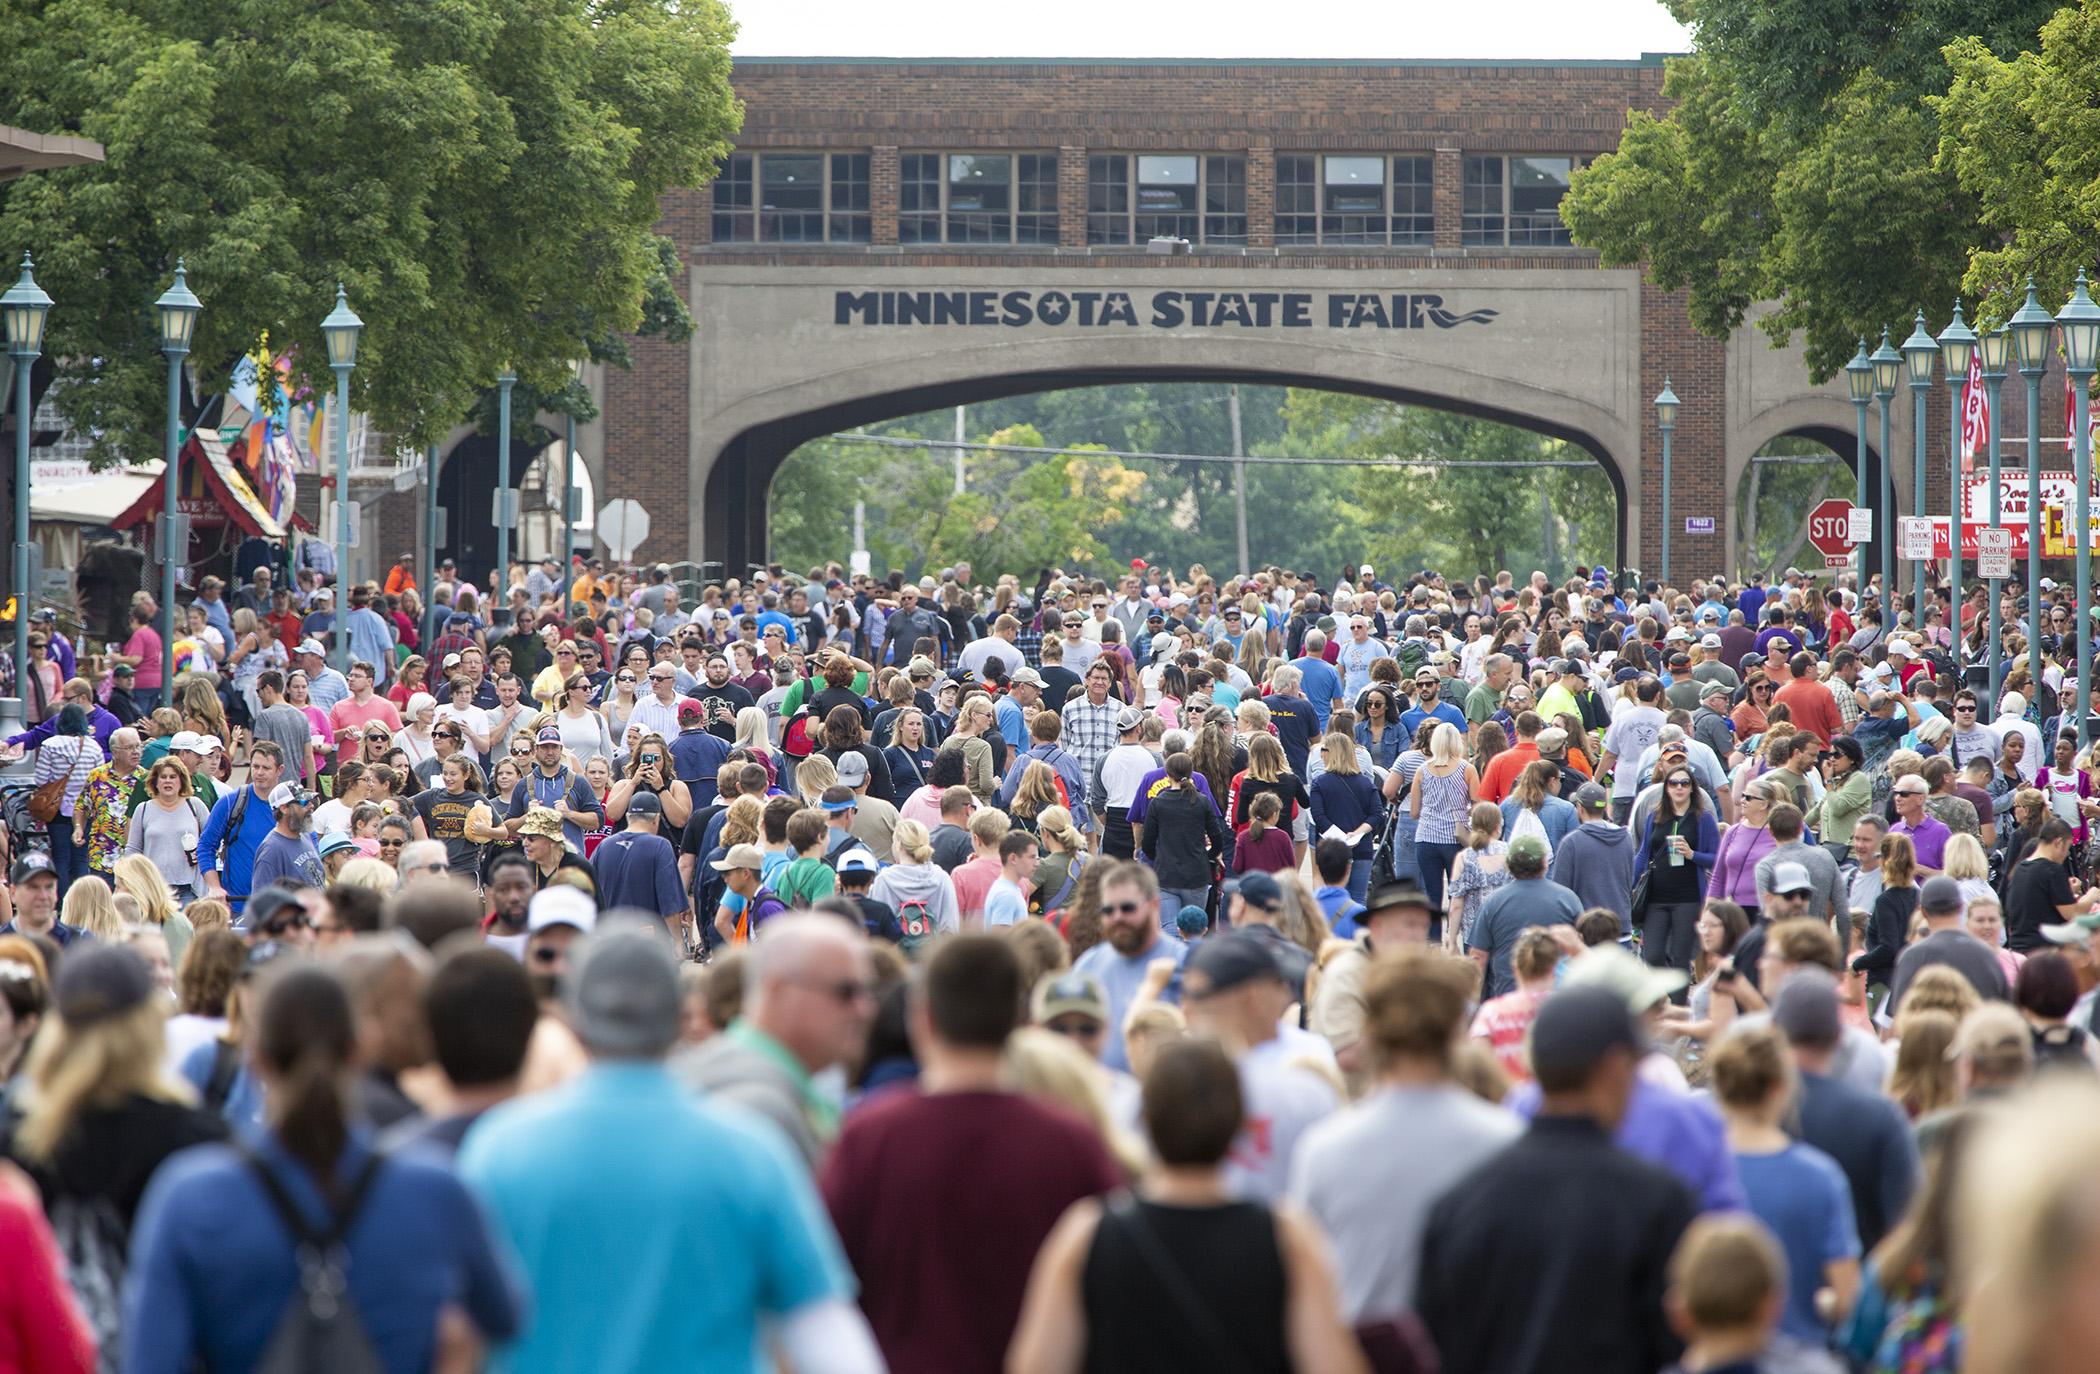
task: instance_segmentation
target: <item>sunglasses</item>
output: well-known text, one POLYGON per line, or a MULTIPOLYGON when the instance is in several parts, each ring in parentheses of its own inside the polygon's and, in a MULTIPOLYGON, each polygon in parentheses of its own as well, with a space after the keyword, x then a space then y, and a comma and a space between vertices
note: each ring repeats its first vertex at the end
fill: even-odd
POLYGON ((1043 1028, 1060 1035, 1076 1039, 1091 1039, 1102 1035, 1106 1027, 1101 1021, 1087 1020, 1082 1022, 1054 1022, 1045 1024, 1043 1028))
POLYGON ((532 951, 532 958, 535 963, 546 965, 551 965, 559 961, 563 955, 563 951, 547 946, 542 946, 532 951))
POLYGON ((1692 785, 1692 779, 1681 777, 1667 779, 1667 786, 1673 788, 1690 788, 1692 785))
POLYGON ((637 682, 637 678, 632 674, 623 674, 616 677, 616 682, 622 685, 631 685, 637 682))
POLYGON ((1136 914, 1141 910, 1139 902, 1125 902, 1113 904, 1103 903, 1100 908, 1100 914, 1104 916, 1117 915, 1127 916, 1136 914))
POLYGON ((406 842, 402 840, 397 840, 389 841, 382 838, 377 841, 380 848, 385 849, 395 849, 402 848, 406 842))

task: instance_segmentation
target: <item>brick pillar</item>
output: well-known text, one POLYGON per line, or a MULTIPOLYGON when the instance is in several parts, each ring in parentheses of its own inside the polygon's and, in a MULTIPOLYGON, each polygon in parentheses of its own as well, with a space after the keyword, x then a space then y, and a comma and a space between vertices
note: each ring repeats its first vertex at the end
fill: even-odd
POLYGON ((895 247, 898 242, 899 154, 898 147, 877 145, 871 149, 870 187, 871 241, 872 245, 895 247))
POLYGON ((1085 147, 1061 145, 1058 154, 1059 244, 1060 248, 1083 248, 1086 243, 1087 174, 1088 156, 1085 147))
POLYGON ((1256 138, 1246 153, 1246 186, 1247 246, 1251 248, 1274 248, 1275 152, 1273 142, 1266 138, 1256 138))
POLYGON ((1735 497, 1725 482, 1725 343, 1696 331, 1688 318, 1685 292, 1663 294, 1643 279, 1641 290, 1641 388, 1638 408, 1641 518, 1639 564, 1645 578, 1659 576, 1662 529, 1662 442, 1651 402, 1667 378, 1680 403, 1673 433, 1671 499, 1671 582, 1678 587, 1732 567, 1732 551, 1727 547, 1728 505, 1735 497), (1715 529, 1712 535, 1686 535, 1686 519, 1711 516, 1715 529))
POLYGON ((1435 151, 1433 170, 1434 245, 1437 250, 1456 250, 1461 248, 1463 152, 1461 148, 1440 146, 1435 151))
MULTIPOLYGON (((651 535, 634 556, 640 563, 688 559, 689 451, 692 345, 629 336, 633 368, 605 367, 599 399, 602 411, 604 489, 593 494, 600 503, 621 497, 640 501, 651 517, 651 535)), ((695 242, 695 232, 705 224, 711 200, 707 191, 673 191, 664 197, 658 230, 681 244, 695 242)), ((678 296, 692 305, 690 276, 682 269, 674 282, 678 296)))

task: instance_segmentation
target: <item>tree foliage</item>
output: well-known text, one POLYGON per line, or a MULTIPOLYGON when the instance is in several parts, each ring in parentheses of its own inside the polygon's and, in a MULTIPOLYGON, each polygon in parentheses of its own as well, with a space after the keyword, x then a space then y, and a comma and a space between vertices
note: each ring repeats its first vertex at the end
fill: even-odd
POLYGON ((1562 208, 1575 239, 1617 267, 1644 263, 1661 289, 1688 287, 1692 319, 1703 331, 1722 336, 1740 327, 1755 302, 1778 303, 1758 324, 1776 344, 1803 333, 1811 375, 1825 380, 1851 358, 1857 337, 1908 317, 1920 304, 1943 320, 1975 251, 1995 241, 1975 191, 1942 154, 1941 97, 1956 77, 1944 49, 1958 42, 1981 54, 2011 54, 2032 43, 2054 7, 2048 0, 1679 0, 1671 8, 1697 34, 1695 54, 1671 63, 1664 94, 1676 104, 1660 118, 1635 111, 1619 148, 1578 173, 1562 208))
POLYGON ((582 354, 623 363, 618 331, 679 332, 690 325, 670 285, 678 257, 652 232, 663 190, 703 183, 741 117, 728 83, 730 19, 718 0, 9 0, 0 6, 0 123, 102 141, 108 161, 0 184, 0 254, 36 253, 38 279, 55 298, 46 350, 63 363, 56 400, 77 431, 96 434, 98 459, 157 453, 166 375, 151 304, 182 257, 203 304, 192 359, 205 394, 266 334, 309 387, 329 379, 319 328, 341 281, 365 325, 351 397, 382 429, 423 444, 466 414, 506 360, 537 396, 563 393, 566 361, 582 354))
POLYGON ((1938 159, 1978 203, 1980 220, 1993 237, 1971 255, 1965 288, 1989 301, 1994 317, 2002 319, 2021 304, 2023 279, 2032 273, 2048 302, 2068 294, 2077 269, 2092 266, 2100 252, 2100 18, 2087 6, 2062 9, 2042 30, 2040 48, 2005 60, 1975 38, 1957 42, 1948 51, 1955 76, 1945 97, 1934 102, 1942 125, 1938 159))

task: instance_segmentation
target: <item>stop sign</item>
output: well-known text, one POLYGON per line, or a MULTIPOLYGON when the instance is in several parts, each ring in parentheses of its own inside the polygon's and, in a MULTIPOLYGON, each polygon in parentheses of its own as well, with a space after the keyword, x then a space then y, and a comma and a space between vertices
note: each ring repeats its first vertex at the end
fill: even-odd
POLYGON ((1849 517, 1853 504, 1840 498, 1829 498, 1817 505, 1810 513, 1808 520, 1808 537, 1810 544, 1829 559, 1842 559, 1854 548, 1848 537, 1849 517))

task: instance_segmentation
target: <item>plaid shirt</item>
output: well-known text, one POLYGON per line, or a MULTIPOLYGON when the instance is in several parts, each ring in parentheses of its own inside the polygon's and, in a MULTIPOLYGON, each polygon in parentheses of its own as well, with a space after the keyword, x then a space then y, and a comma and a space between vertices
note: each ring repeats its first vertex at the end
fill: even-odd
POLYGON ((1839 707, 1845 733, 1850 734, 1864 713, 1858 702, 1853 685, 1847 683, 1841 678, 1833 676, 1825 683, 1839 707))
POLYGON ((1111 697, 1097 707, 1082 693, 1069 700, 1062 709, 1063 728, 1059 742, 1063 748, 1077 759, 1085 776, 1091 777, 1094 769, 1122 740, 1115 721, 1124 704, 1111 697))

